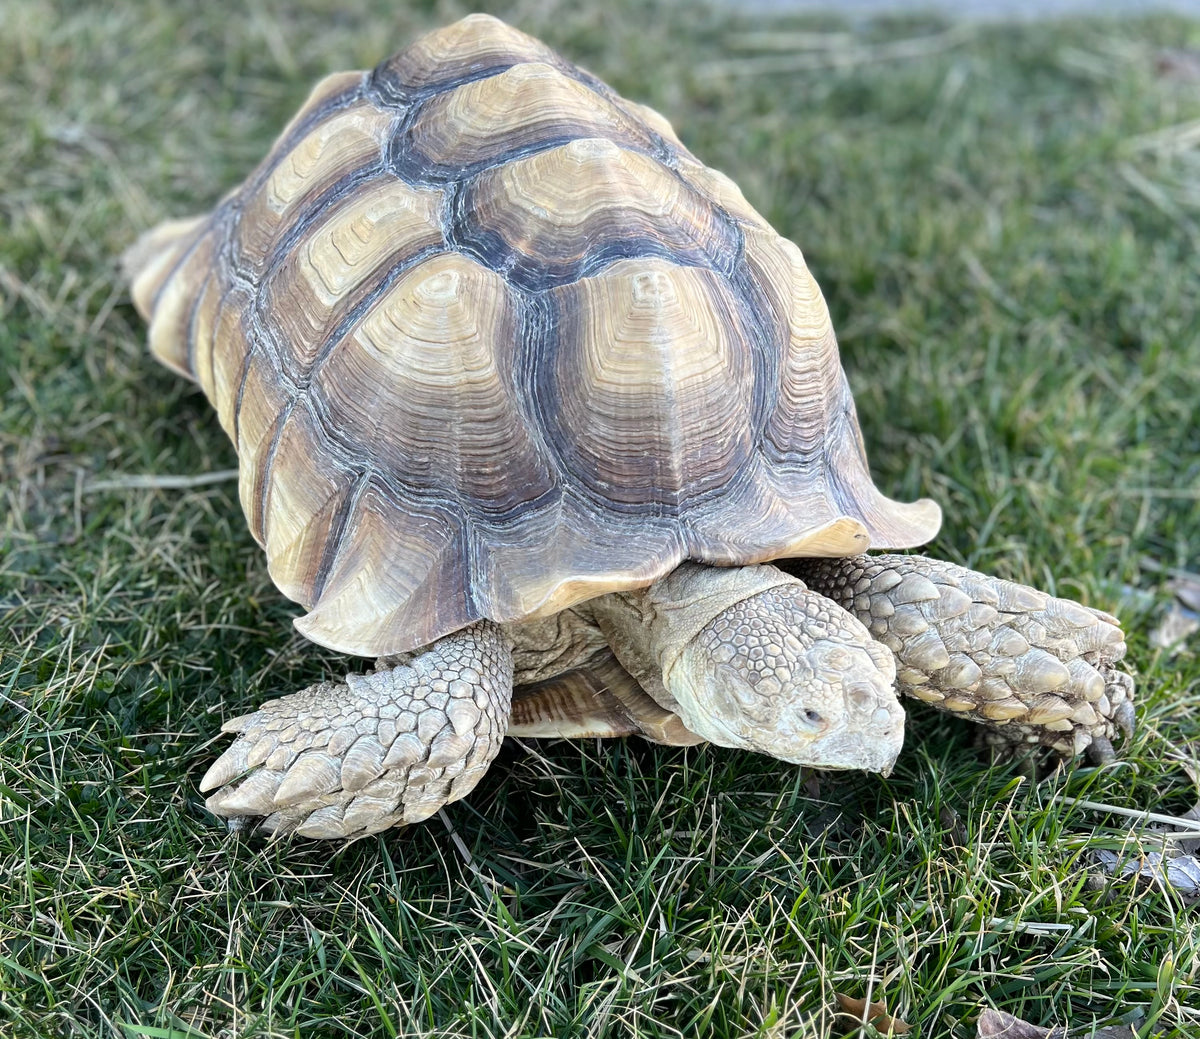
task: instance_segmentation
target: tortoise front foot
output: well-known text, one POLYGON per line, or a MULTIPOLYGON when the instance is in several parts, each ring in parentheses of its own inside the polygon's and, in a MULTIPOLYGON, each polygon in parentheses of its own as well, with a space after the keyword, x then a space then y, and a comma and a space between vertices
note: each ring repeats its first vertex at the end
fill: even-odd
POLYGON ((500 748, 508 723, 512 685, 512 658, 508 640, 493 623, 481 622, 445 637, 408 662, 366 675, 349 675, 344 683, 325 682, 268 703, 253 713, 227 722, 223 728, 241 735, 207 772, 199 789, 216 791, 206 800, 209 811, 233 821, 260 816, 262 828, 276 836, 292 832, 311 838, 352 838, 428 818, 445 804, 463 797, 475 786, 500 748))
POLYGON ((834 559, 798 560, 791 567, 810 587, 832 597, 866 624, 873 635, 896 653, 900 691, 952 713, 985 724, 1010 743, 1043 744, 1068 757, 1087 750, 1093 759, 1103 761, 1114 757, 1112 742, 1118 731, 1130 736, 1134 726, 1133 679, 1117 666, 1127 650, 1118 621, 1107 613, 939 560, 909 555, 877 555, 834 559))

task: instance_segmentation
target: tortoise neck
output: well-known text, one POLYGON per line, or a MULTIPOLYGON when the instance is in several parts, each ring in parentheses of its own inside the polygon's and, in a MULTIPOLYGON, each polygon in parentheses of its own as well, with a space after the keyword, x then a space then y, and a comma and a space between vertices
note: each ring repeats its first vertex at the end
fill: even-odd
POLYGON ((645 588, 605 595, 588 604, 594 620, 620 662, 661 705, 672 711, 679 705, 662 680, 687 645, 716 617, 737 603, 779 585, 797 583, 796 579, 769 565, 722 567, 686 562, 664 577, 645 588))

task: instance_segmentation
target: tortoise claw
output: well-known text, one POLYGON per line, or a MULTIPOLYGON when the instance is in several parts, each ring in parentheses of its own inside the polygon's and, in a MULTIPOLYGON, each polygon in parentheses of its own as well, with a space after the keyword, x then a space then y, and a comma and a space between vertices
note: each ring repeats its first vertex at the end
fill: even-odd
POLYGON ((1132 739, 1136 724, 1136 713, 1132 700, 1124 700, 1117 709, 1114 716, 1114 720, 1126 739, 1132 739))
POLYGON ((243 739, 239 739, 224 752, 209 768, 200 782, 199 790, 204 793, 224 786, 246 773, 250 766, 248 759, 249 753, 253 744, 243 739))
POLYGON ((1085 750, 1089 761, 1096 765, 1104 765, 1116 760, 1117 756, 1112 741, 1104 737, 1095 737, 1085 750))

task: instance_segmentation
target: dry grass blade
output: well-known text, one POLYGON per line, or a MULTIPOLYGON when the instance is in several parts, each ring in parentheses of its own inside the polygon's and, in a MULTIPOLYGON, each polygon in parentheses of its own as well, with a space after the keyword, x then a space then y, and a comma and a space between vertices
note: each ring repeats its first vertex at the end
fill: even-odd
POLYGON ((1061 794, 1055 799, 1064 804, 1099 812, 1109 813, 1137 820, 1139 824, 1150 823, 1157 823, 1173 827, 1179 832, 1175 834, 1157 831, 1154 836, 1186 838, 1193 834, 1200 833, 1200 821, 1180 816, 1168 815, 1145 810, 1132 809, 1117 805, 1107 804, 1061 794))
POLYGON ((885 62, 909 61, 928 57, 960 46, 975 36, 975 29, 967 23, 958 23, 938 33, 872 45, 834 45, 826 48, 785 55, 769 55, 707 62, 699 67, 698 72, 705 77, 771 75, 821 69, 846 69, 885 62))
POLYGON ((148 474, 130 474, 85 482, 82 489, 85 494, 105 491, 135 489, 186 489, 235 481, 238 477, 238 469, 225 469, 212 472, 188 475, 148 474))

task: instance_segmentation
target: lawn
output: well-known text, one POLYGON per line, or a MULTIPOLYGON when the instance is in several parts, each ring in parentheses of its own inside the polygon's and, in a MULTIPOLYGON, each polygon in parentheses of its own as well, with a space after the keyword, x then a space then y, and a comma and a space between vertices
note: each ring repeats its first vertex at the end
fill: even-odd
POLYGON ((771 222, 801 245, 833 311, 878 484, 895 498, 936 497, 947 519, 932 553, 1122 613, 1139 684, 1140 729, 1117 764, 1060 771, 1035 784, 1019 764, 991 764, 963 723, 912 705, 906 747, 893 776, 814 776, 773 760, 714 748, 666 749, 639 742, 511 744, 474 795, 424 825, 347 845, 231 839, 203 807, 196 783, 223 746, 220 721, 348 666, 293 633, 294 607, 273 588, 227 477, 236 457, 201 394, 152 360, 114 258, 153 221, 206 208, 245 175, 321 74, 372 65, 418 32, 466 13, 457 2, 60 3, 0 0, 0 766, 0 1034, 7 1036, 827 1036, 838 993, 882 999, 923 1037, 974 1037, 976 1014, 991 1006, 1043 1024, 1128 1023, 1139 1037, 1200 1035, 1200 925, 1176 892, 1104 876, 1093 852, 1161 848, 1162 840, 1137 820, 1074 801, 1178 815, 1197 802, 1200 666, 1194 652, 1155 649, 1151 639, 1171 569, 1196 569, 1200 532, 1200 24, 1175 18, 957 27, 921 19, 848 25, 832 18, 770 23, 677 4, 482 3, 670 118, 699 157, 730 174, 771 222))

